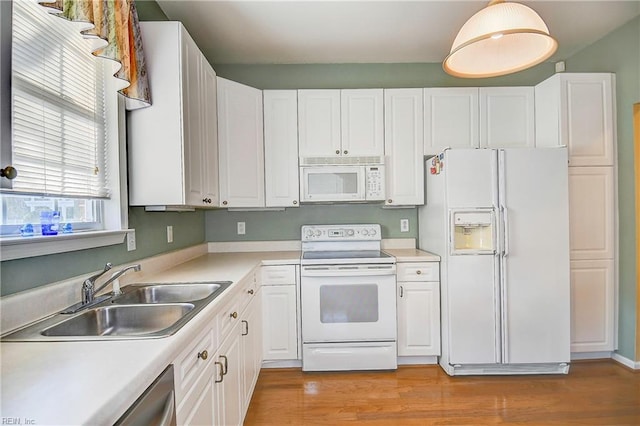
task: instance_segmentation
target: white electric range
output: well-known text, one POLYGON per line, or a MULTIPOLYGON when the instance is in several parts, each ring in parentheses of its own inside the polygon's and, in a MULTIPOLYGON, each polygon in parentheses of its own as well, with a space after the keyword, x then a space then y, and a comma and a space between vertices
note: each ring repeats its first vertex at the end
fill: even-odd
POLYGON ((353 225, 306 225, 302 227, 301 288, 302 335, 303 345, 303 371, 369 370, 397 368, 396 321, 396 273, 395 258, 381 251, 381 228, 379 224, 357 224, 353 225))

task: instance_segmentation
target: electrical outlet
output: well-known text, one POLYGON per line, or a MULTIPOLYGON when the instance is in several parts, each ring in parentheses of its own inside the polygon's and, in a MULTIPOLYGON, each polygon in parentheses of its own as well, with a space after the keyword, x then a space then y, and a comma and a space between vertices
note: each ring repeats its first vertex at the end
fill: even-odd
POLYGON ((168 227, 167 225, 167 243, 172 243, 173 241, 173 227, 169 225, 168 227))
POLYGON ((407 219, 401 219, 400 222, 400 231, 403 232, 409 232, 409 220, 407 219))
POLYGON ((246 231, 246 226, 245 222, 237 222, 237 234, 240 235, 245 235, 246 231))
POLYGON ((136 242, 135 229, 131 229, 127 234, 127 249, 128 251, 132 251, 136 250, 136 242))

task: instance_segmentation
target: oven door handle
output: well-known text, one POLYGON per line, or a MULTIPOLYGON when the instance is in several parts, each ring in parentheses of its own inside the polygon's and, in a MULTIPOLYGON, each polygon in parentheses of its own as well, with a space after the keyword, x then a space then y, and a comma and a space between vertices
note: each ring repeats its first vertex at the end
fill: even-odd
POLYGON ((337 276, 341 277, 358 276, 381 276, 396 275, 396 267, 393 263, 388 265, 373 265, 361 266, 345 265, 323 266, 306 266, 301 268, 301 276, 306 277, 326 277, 337 276))

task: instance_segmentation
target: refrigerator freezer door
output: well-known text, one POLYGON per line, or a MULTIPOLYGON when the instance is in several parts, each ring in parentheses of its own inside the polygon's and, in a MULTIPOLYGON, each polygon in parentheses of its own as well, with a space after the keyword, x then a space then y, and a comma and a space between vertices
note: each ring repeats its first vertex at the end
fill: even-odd
POLYGON ((568 182, 567 153, 565 148, 503 150, 499 151, 500 203, 504 225, 504 255, 502 265, 502 319, 503 363, 533 363, 570 362, 570 314, 568 196, 568 182))
POLYGON ((497 150, 481 149, 446 150, 442 167, 446 177, 446 202, 449 209, 464 209, 493 208, 497 202, 497 150))
POLYGON ((447 320, 448 326, 449 364, 495 364, 501 361, 500 345, 499 300, 496 296, 498 289, 498 278, 495 272, 495 255, 477 255, 475 256, 449 256, 447 286, 447 305, 443 310, 443 314, 448 316, 447 320))

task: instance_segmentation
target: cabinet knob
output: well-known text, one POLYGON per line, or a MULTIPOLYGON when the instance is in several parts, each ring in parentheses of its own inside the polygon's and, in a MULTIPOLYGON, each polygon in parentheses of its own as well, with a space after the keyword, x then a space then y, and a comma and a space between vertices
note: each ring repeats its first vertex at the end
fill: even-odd
POLYGON ((345 151, 343 152, 345 155, 349 153, 348 152, 347 150, 343 150, 345 151))
POLYGON ((388 199, 387 202, 389 204, 393 203, 392 202, 392 199, 388 199))
POLYGON ((228 204, 227 201, 223 201, 222 204, 226 206, 228 204))
POLYGON ((212 202, 213 201, 209 198, 205 198, 202 200, 204 203, 211 204, 212 202))
POLYGON ((205 350, 203 351, 198 353, 197 357, 202 359, 203 360, 207 360, 208 356, 208 354, 207 350, 205 350))
POLYGON ((230 315, 231 318, 236 319, 237 319, 238 315, 237 312, 232 312, 230 315))
POLYGON ((253 289, 249 289, 251 290, 248 290, 248 294, 253 295, 254 294, 254 290, 253 289))
POLYGON ((293 200, 293 205, 297 205, 298 201, 297 200, 293 200))
POLYGON ((336 150, 336 154, 340 154, 340 150, 336 150))
POLYGON ((417 275, 421 275, 422 273, 422 271, 421 270, 417 270, 416 273, 417 275))

